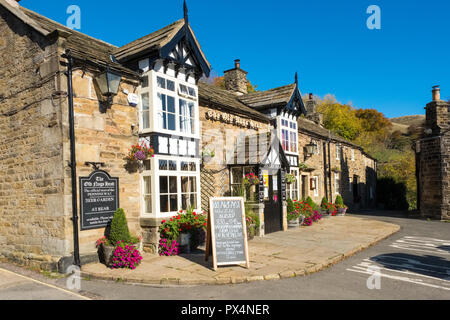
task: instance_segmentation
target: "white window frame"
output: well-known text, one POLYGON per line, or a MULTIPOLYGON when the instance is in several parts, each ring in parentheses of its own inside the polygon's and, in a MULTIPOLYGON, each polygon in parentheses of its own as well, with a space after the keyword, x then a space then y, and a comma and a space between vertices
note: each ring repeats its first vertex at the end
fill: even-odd
POLYGON ((293 154, 298 155, 299 148, 298 145, 298 126, 297 119, 295 116, 282 113, 277 120, 278 132, 282 146, 284 146, 283 135, 283 130, 285 130, 287 134, 287 145, 286 150, 283 151, 287 154, 293 154), (295 150, 291 150, 291 145, 295 145, 295 150), (295 139, 295 143, 293 143, 292 138, 292 134, 295 139), (295 128, 292 128, 292 123, 295 124, 295 128), (287 125, 282 124, 286 121, 287 125))
POLYGON ((355 161, 355 149, 352 148, 351 151, 351 161, 355 161))
POLYGON ((141 209, 141 217, 149 217, 164 218, 174 216, 181 208, 182 202, 181 181, 181 177, 196 177, 196 192, 197 208, 193 208, 197 211, 201 211, 201 199, 200 176, 200 159, 195 158, 164 156, 155 155, 155 157, 151 158, 151 170, 144 171, 140 174, 141 178, 141 191, 140 195, 141 209), (177 211, 166 212, 162 213, 160 206, 160 191, 159 180, 160 176, 173 176, 177 177, 177 211), (144 209, 144 176, 151 176, 152 196, 152 213, 146 213, 144 209), (159 160, 176 161, 177 163, 177 171, 163 170, 159 170, 159 160), (181 171, 181 162, 193 162, 196 166, 195 171, 181 171))
POLYGON ((340 161, 341 159, 341 146, 337 144, 336 145, 336 160, 340 161))
POLYGON ((340 182, 340 173, 336 172, 335 171, 334 176, 335 194, 340 194, 340 187, 338 181, 340 182))
POLYGON ((155 67, 155 70, 149 70, 143 75, 149 77, 149 85, 144 88, 140 87, 138 93, 140 100, 138 107, 139 113, 139 123, 140 133, 159 132, 174 135, 179 135, 191 138, 200 139, 200 125, 199 114, 198 91, 198 86, 188 81, 184 81, 185 75, 181 73, 176 77, 173 70, 170 70, 164 73, 164 67, 155 67), (175 101, 175 130, 163 129, 160 125, 160 114, 158 108, 159 102, 158 93, 173 97, 175 101), (180 99, 194 103, 193 112, 193 129, 194 133, 188 133, 181 131, 180 115, 180 99), (149 107, 150 111, 149 128, 143 129, 143 125, 142 94, 149 93, 150 106, 149 107), (174 82, 174 91, 168 90, 166 84, 166 89, 158 87, 157 82, 158 77, 174 82), (188 94, 180 94, 180 85, 187 86, 188 94), (195 96, 189 95, 189 87, 195 90, 195 96), (173 75, 171 75, 169 71, 172 71, 173 75))
POLYGON ((319 176, 313 176, 313 180, 314 178, 316 188, 313 191, 314 198, 315 197, 319 197, 319 176))

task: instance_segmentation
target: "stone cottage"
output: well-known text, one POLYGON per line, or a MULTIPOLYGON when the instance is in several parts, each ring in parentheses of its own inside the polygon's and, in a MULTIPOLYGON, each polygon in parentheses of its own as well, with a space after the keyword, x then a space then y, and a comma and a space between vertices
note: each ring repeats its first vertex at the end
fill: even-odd
POLYGON ((211 67, 189 23, 186 8, 184 18, 120 48, 75 31, 25 8, 12 0, 0 0, 0 244, 0 256, 26 264, 61 270, 73 261, 74 247, 78 247, 83 263, 96 256, 95 241, 103 235, 104 228, 85 228, 73 224, 74 215, 82 220, 82 210, 74 210, 80 199, 78 180, 91 174, 95 166, 119 180, 119 206, 125 210, 131 232, 143 236, 145 251, 155 252, 159 237, 157 230, 162 220, 190 207, 207 211, 209 196, 235 195, 245 174, 252 172, 260 177, 260 185, 251 194, 253 209, 263 218, 260 235, 286 229, 286 198, 299 199, 311 196, 317 203, 324 196, 334 201, 336 194, 342 194, 346 203, 353 208, 372 206, 375 202, 376 162, 357 146, 328 132, 321 124, 312 99, 302 100, 297 76, 292 84, 261 92, 247 93, 246 73, 236 60, 234 68, 225 72, 225 88, 218 88, 199 79, 209 77, 211 67), (138 168, 130 167, 125 159, 131 147, 139 143, 154 147, 155 156, 143 161, 138 168), (297 181, 291 185, 285 182, 287 172, 293 174, 297 181), (73 106, 73 135, 70 118, 73 106))
POLYGON ((440 90, 439 86, 434 86, 432 93, 432 101, 425 106, 426 113, 425 128, 423 136, 416 142, 416 163, 417 191, 418 197, 417 201, 421 216, 434 219, 445 220, 450 220, 450 174, 448 171, 449 165, 450 143, 450 126, 449 117, 450 103, 440 99, 440 90))

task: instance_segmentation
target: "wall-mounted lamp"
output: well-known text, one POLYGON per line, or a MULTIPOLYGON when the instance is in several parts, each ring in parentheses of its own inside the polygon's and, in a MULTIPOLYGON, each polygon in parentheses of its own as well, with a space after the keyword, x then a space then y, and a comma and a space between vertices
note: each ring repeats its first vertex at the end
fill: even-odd
POLYGON ((119 87, 121 80, 121 75, 117 73, 110 70, 109 66, 107 66, 105 71, 99 74, 95 79, 102 95, 102 96, 106 97, 106 102, 108 106, 112 105, 113 100, 113 96, 117 95, 119 87))
POLYGON ((306 154, 309 158, 310 157, 314 154, 315 154, 317 149, 317 145, 312 141, 307 145, 305 146, 306 150, 306 154))

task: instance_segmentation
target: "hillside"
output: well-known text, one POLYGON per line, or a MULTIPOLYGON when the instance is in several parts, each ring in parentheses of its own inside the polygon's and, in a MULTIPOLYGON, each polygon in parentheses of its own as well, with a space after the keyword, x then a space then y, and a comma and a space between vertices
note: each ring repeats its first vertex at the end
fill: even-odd
POLYGON ((425 115, 412 115, 411 116, 407 116, 392 118, 388 119, 393 123, 409 126, 412 125, 422 126, 425 120, 425 115))

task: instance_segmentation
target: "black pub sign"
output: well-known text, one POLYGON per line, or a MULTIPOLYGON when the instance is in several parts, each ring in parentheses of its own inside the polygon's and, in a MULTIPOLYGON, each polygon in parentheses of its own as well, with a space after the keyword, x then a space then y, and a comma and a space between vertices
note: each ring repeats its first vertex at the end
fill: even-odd
POLYGON ((112 178, 107 172, 100 170, 96 170, 88 177, 80 177, 80 203, 81 225, 81 230, 87 230, 105 228, 113 218, 115 212, 119 207, 119 178, 112 178))

